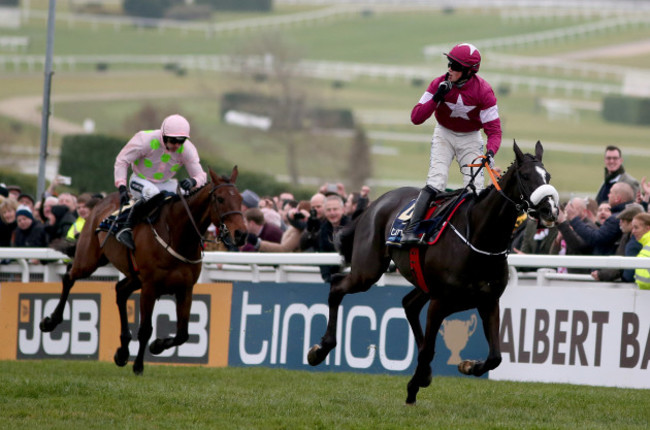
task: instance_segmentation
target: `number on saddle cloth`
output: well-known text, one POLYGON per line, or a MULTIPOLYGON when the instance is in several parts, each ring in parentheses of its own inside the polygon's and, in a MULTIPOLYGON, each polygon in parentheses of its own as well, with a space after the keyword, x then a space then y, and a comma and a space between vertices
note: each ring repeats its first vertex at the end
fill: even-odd
MULTIPOLYGON (((431 237, 442 228, 442 221, 449 218, 457 207, 465 201, 469 193, 462 194, 459 190, 451 192, 438 194, 432 203, 424 219, 416 229, 416 234, 423 233, 425 237, 431 237)), ((404 207, 397 215, 392 225, 387 239, 385 244, 400 246, 401 237, 403 232, 411 218, 415 203, 415 199, 407 203, 404 207)), ((429 244, 435 243, 435 241, 429 244)))

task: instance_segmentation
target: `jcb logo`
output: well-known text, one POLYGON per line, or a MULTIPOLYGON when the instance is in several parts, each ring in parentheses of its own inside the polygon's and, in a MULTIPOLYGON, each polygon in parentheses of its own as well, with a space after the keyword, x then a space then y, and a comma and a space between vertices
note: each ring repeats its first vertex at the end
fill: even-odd
POLYGON ((47 294, 20 294, 18 304, 18 336, 17 359, 40 358, 59 358, 98 359, 100 308, 101 298, 99 294, 75 294, 70 296, 63 315, 63 322, 51 333, 43 333, 38 326, 44 316, 49 316, 54 310, 59 300, 59 295, 47 294))
MULTIPOLYGON (((188 328, 189 338, 184 344, 165 350, 161 354, 154 356, 147 351, 147 360, 154 362, 179 363, 193 363, 208 364, 209 354, 210 295, 194 294, 192 303, 188 328)), ((175 337, 177 320, 176 315, 176 302, 171 298, 164 297, 156 301, 152 318, 153 332, 149 343, 159 338, 175 337)), ((137 333, 140 319, 139 294, 135 294, 127 302, 127 315, 133 338, 129 345, 129 350, 132 360, 137 355, 139 344, 137 340, 137 333)))

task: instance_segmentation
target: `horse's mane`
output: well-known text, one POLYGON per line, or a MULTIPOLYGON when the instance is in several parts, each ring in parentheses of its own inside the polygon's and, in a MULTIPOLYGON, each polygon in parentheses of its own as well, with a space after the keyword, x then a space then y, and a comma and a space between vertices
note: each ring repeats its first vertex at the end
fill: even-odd
MULTIPOLYGON (((188 198, 193 196, 198 193, 204 188, 213 183, 208 181, 203 185, 194 189, 193 189, 186 195, 184 197, 188 198)), ((172 197, 172 201, 175 202, 179 200, 180 200, 180 196, 178 194, 174 193, 172 197)), ((220 176, 224 181, 225 182, 229 182, 229 178, 224 175, 220 176)))
MULTIPOLYGON (((475 202, 478 202, 486 198, 490 191, 495 188, 494 184, 490 184, 490 185, 484 188, 477 196, 475 202)), ((516 169, 517 165, 516 159, 511 162, 511 163, 506 170, 502 176, 503 179, 507 174, 512 174, 513 169, 516 169)), ((524 161, 537 161, 536 157, 533 155, 525 152, 524 157, 524 161)))

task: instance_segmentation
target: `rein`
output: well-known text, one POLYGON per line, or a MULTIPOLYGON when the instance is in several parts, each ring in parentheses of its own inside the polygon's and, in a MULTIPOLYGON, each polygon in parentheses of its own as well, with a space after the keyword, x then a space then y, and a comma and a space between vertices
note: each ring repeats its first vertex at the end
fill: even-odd
MULTIPOLYGON (((203 256, 203 251, 205 242, 215 243, 215 240, 205 239, 201 233, 185 197, 179 186, 177 186, 176 192, 186 211, 193 227, 199 239, 199 247, 201 251, 201 258, 194 260, 187 259, 172 248, 170 244, 166 243, 158 233, 152 224, 150 222, 150 226, 156 239, 170 255, 187 264, 197 264, 202 262, 203 256)), ((227 241, 229 241, 229 231, 227 227, 223 222, 223 219, 228 216, 234 214, 238 214, 242 215, 242 211, 229 211, 222 214, 218 214, 219 222, 218 230, 219 234, 219 239, 227 245, 227 241)), ((231 183, 223 183, 213 186, 209 193, 212 196, 215 191, 220 188, 229 186, 234 187, 235 185, 231 183)))
MULTIPOLYGON (((517 203, 505 194, 498 183, 498 179, 502 177, 492 169, 487 161, 487 156, 481 155, 474 160, 481 158, 484 159, 479 163, 474 162, 465 166, 471 169, 478 168, 476 172, 471 174, 471 178, 466 188, 471 187, 475 192, 475 187, 473 181, 480 171, 480 168, 485 168, 488 172, 492 182, 498 193, 507 201, 514 205, 518 212, 526 211, 529 215, 534 209, 524 197, 523 191, 524 187, 517 169, 515 174, 520 192, 521 203, 517 203)), ((449 221, 445 221, 452 229, 461 240, 464 243, 474 251, 483 255, 492 256, 501 256, 509 254, 510 251, 509 246, 502 251, 496 252, 485 251, 477 248, 449 221)), ((467 237, 470 234, 468 221, 467 228, 467 237)), ((514 165, 518 168, 518 163, 514 165)), ((539 198, 538 200, 534 205, 539 202, 539 198)))
MULTIPOLYGON (((467 164, 466 166, 472 168, 478 167, 479 169, 476 173, 472 175, 470 182, 472 182, 480 170, 483 166, 488 172, 492 182, 495 188, 500 195, 509 202, 512 203, 519 212, 524 211, 528 212, 531 209, 529 203, 524 198, 523 194, 520 195, 522 202, 518 203, 513 200, 504 193, 498 181, 502 177, 490 167, 486 156, 482 155, 476 158, 480 158, 485 159, 480 163, 467 164)), ((521 179, 517 171, 515 173, 520 190, 523 189, 523 184, 521 183, 521 179)))

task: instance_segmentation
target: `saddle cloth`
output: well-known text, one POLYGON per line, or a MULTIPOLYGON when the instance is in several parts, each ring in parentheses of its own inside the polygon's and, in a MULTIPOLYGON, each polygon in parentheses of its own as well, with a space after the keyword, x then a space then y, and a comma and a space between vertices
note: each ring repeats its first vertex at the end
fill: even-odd
MULTIPOLYGON (((114 234, 118 232, 123 224, 127 221, 128 215, 136 202, 130 200, 129 204, 123 207, 121 213, 117 210, 112 213, 100 222, 95 232, 104 231, 114 234)), ((160 209, 177 194, 165 191, 161 192, 165 194, 165 198, 160 205, 156 206, 144 219, 148 219, 152 223, 156 221, 160 213, 160 209)))
MULTIPOLYGON (((431 245, 435 244, 448 224, 441 221, 448 221, 460 205, 464 203, 467 197, 467 194, 461 196, 457 193, 448 193, 435 200, 429 209, 424 219, 416 229, 416 234, 422 233, 427 240, 427 244, 431 245)), ((392 225, 385 244, 392 246, 400 246, 401 239, 403 230, 407 225, 410 220, 415 202, 414 198, 402 208, 398 213, 392 225)))

